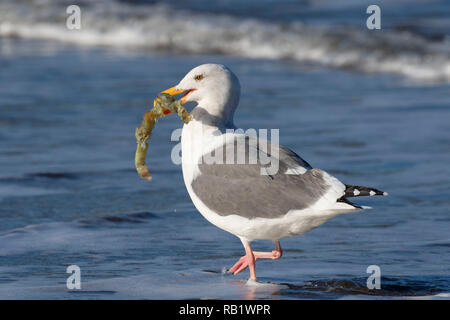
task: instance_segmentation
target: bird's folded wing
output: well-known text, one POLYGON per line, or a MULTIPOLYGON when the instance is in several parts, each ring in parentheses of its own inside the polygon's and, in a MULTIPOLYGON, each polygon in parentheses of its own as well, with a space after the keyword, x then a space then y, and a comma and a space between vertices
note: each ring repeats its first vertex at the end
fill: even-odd
POLYGON ((213 211, 222 216, 237 215, 249 218, 277 218, 286 214, 291 210, 299 210, 312 207, 320 201, 332 204, 344 194, 345 186, 336 179, 320 169, 314 169, 305 161, 289 149, 263 140, 241 135, 236 135, 235 139, 216 149, 212 153, 222 152, 224 156, 222 163, 212 163, 205 161, 199 164, 200 172, 192 182, 193 190, 202 202, 213 211), (233 155, 237 159, 236 153, 245 152, 245 163, 238 163, 226 164, 226 149, 231 147, 236 151, 233 155), (273 167, 273 163, 267 163, 267 157, 272 157, 271 161, 278 161, 278 169, 275 173, 261 174, 266 169, 273 167), (245 151, 238 148, 238 143, 242 143, 246 146, 245 151))

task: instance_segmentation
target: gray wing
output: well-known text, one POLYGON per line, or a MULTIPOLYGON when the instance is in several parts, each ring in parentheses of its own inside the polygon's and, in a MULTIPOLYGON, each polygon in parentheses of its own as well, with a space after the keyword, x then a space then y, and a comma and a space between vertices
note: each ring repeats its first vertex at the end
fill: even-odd
POLYGON ((314 169, 305 161, 289 149, 260 139, 255 141, 253 137, 236 136, 235 141, 224 145, 219 149, 214 150, 211 154, 216 155, 222 152, 223 156, 221 163, 213 163, 205 161, 199 165, 200 173, 192 182, 193 190, 206 206, 223 216, 236 214, 250 219, 259 217, 266 218, 276 218, 282 216, 292 209, 303 209, 312 205, 320 199, 331 187, 324 178, 325 171, 314 169), (263 163, 262 158, 273 155, 276 147, 279 147, 278 158, 279 168, 276 173, 268 175, 261 175, 261 169, 270 166, 263 163), (226 164, 226 149, 231 148, 235 149, 234 161, 237 157, 238 149, 238 142, 244 142, 245 148, 245 163, 239 164, 226 164), (301 174, 296 175, 290 174, 285 174, 287 170, 302 167, 308 171, 301 174), (252 157, 256 148, 257 158, 252 157), (246 141, 238 141, 243 138, 246 141))

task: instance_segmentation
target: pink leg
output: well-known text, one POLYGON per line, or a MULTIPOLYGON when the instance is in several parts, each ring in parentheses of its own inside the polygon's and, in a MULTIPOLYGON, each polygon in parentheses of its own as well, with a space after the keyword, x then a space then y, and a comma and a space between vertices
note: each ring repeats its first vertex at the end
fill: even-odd
POLYGON ((279 241, 275 241, 276 247, 272 252, 253 252, 249 244, 245 246, 246 251, 246 255, 241 257, 227 272, 235 275, 246 269, 246 268, 250 266, 250 272, 252 277, 252 268, 254 273, 255 268, 254 263, 256 260, 263 258, 272 259, 279 259, 282 255, 282 250, 279 241), (249 262, 249 256, 251 261, 253 261, 253 269, 249 262))
POLYGON ((245 248, 247 259, 247 263, 249 268, 250 274, 250 280, 257 281, 255 271, 255 262, 256 260, 250 245, 249 245, 245 247, 245 248))

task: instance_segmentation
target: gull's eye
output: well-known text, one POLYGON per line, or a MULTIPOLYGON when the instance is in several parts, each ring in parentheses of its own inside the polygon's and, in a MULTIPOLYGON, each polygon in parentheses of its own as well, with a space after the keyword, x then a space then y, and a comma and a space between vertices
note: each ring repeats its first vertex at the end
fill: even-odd
POLYGON ((203 74, 199 74, 197 75, 193 78, 197 81, 201 81, 204 77, 204 75, 203 74))

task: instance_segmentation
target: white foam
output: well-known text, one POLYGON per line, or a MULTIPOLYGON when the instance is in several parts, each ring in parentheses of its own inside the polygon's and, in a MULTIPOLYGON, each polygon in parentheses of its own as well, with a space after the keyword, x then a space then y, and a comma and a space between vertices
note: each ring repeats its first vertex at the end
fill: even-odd
POLYGON ((68 30, 65 26, 65 10, 61 3, 51 0, 48 6, 38 5, 42 1, 34 0, 24 5, 19 2, 0 3, 0 36, 15 36, 40 39, 50 39, 89 46, 109 46, 129 49, 133 48, 155 50, 166 50, 189 53, 221 53, 252 58, 285 59, 316 62, 331 67, 356 69, 367 72, 390 72, 399 73, 415 79, 435 81, 450 81, 450 51, 448 42, 436 44, 406 32, 372 33, 363 30, 348 27, 334 28, 307 26, 299 22, 284 24, 227 16, 176 10, 164 5, 135 6, 112 1, 101 0, 82 5, 82 30, 68 30))
POLYGON ((251 279, 248 279, 247 283, 246 281, 246 286, 254 288, 263 289, 274 289, 287 288, 287 286, 269 282, 264 282, 258 281, 260 280, 255 281, 251 279))

